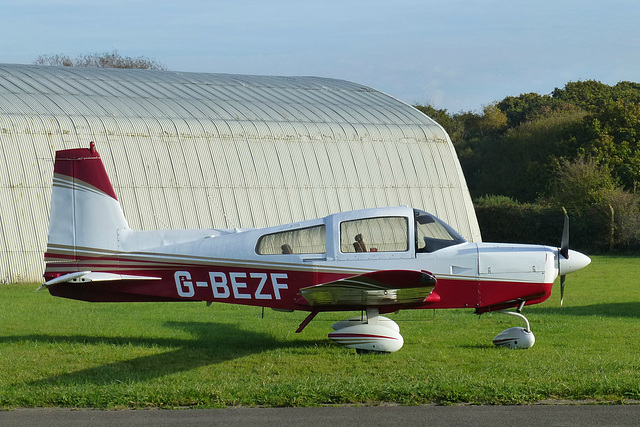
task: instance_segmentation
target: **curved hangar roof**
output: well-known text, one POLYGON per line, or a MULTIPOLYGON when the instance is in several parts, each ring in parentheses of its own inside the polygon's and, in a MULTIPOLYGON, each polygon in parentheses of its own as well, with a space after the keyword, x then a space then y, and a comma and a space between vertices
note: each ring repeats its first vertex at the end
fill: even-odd
POLYGON ((376 90, 352 82, 316 77, 279 77, 13 65, 0 66, 0 282, 39 281, 43 270, 43 253, 46 247, 54 152, 59 149, 83 147, 95 141, 132 228, 147 229, 162 228, 261 227, 323 216, 339 211, 378 206, 408 205, 434 213, 456 228, 469 240, 481 240, 473 207, 459 163, 448 135, 437 123, 410 106, 376 90))

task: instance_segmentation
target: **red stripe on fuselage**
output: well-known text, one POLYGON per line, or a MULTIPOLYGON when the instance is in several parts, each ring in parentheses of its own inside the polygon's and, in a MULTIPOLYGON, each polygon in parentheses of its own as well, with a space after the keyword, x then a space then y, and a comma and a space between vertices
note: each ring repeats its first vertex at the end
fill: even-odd
MULTIPOLYGON (((340 271, 319 273, 313 269, 301 270, 300 266, 290 269, 251 268, 240 266, 182 264, 177 262, 166 265, 160 262, 106 257, 95 258, 85 257, 82 261, 71 263, 48 263, 45 277, 49 279, 69 272, 86 270, 119 274, 157 277, 161 280, 126 280, 77 284, 61 283, 49 288, 53 295, 89 301, 209 301, 307 311, 312 309, 299 293, 301 288, 353 276, 354 274, 340 271)), ((526 300, 528 304, 541 302, 547 299, 551 291, 552 284, 498 281, 494 282, 480 282, 471 278, 440 278, 433 292, 441 298, 421 304, 381 306, 380 313, 386 313, 411 308, 474 308, 482 312, 493 310, 493 307, 505 308, 517 306, 519 300, 526 300)), ((328 306, 314 309, 318 311, 341 311, 362 310, 363 306, 328 306)))

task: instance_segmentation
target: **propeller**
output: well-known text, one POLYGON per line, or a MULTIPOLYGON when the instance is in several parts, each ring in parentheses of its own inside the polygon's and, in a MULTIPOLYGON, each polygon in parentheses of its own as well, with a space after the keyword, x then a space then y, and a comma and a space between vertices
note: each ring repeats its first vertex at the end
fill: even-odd
MULTIPOLYGON (((568 260, 569 258, 569 218, 566 210, 564 207, 562 208, 564 215, 564 222, 562 236, 561 241, 561 245, 558 251, 558 267, 560 270, 560 256, 561 256, 568 260)), ((564 292, 565 286, 566 274, 560 276, 561 296, 560 305, 563 305, 564 292)))

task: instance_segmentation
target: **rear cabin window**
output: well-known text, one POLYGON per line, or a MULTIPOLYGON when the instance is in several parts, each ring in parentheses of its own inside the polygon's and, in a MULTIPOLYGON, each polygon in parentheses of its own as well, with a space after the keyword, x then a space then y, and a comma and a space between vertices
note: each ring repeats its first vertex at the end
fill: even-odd
POLYGON ((256 252, 261 255, 290 254, 320 254, 326 252, 326 232, 324 224, 317 226, 274 233, 261 236, 256 247, 256 252))
POLYGON ((380 217, 341 222, 340 227, 340 250, 344 253, 367 252, 403 252, 409 250, 408 225, 407 217, 380 217))

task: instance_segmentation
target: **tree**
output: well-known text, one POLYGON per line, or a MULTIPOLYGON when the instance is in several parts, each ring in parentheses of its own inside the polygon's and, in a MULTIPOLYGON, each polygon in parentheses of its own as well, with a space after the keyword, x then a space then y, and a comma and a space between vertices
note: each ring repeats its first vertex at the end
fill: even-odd
POLYGON ((510 127, 516 127, 525 122, 530 121, 559 107, 559 102, 554 100, 548 95, 540 95, 536 93, 528 93, 522 94, 516 97, 512 96, 507 97, 498 103, 497 106, 506 116, 510 127))
POLYGON ((619 100, 605 102, 601 106, 594 108, 592 113, 587 119, 584 126, 588 139, 582 150, 587 155, 597 160, 599 164, 607 166, 613 175, 626 190, 636 191, 640 177, 640 104, 618 99, 619 100))
POLYGON ((553 182, 549 194, 549 200, 553 205, 564 206, 575 211, 579 211, 587 206, 606 202, 608 198, 617 188, 608 168, 599 164, 593 159, 587 159, 580 157, 574 160, 559 159, 555 166, 553 182))
POLYGON ((463 168, 471 163, 476 167, 473 178, 466 174, 469 187, 475 197, 488 194, 498 194, 511 197, 521 202, 533 202, 548 189, 554 160, 561 157, 573 158, 577 155, 573 136, 582 124, 584 113, 564 111, 544 116, 508 129, 502 133, 478 140, 473 151, 477 157, 463 164, 463 168))
POLYGON ((38 65, 77 67, 112 68, 129 69, 144 69, 167 70, 166 66, 156 60, 141 56, 136 58, 130 57, 124 57, 115 50, 113 51, 100 54, 96 53, 82 55, 72 58, 64 54, 52 54, 40 55, 34 63, 38 65))
POLYGON ((566 83, 563 89, 556 88, 550 96, 529 93, 508 97, 484 108, 483 113, 461 112, 451 116, 443 110, 424 111, 442 124, 451 136, 471 193, 480 209, 479 218, 491 218, 501 212, 505 214, 498 222, 498 230, 519 229, 518 218, 526 218, 526 223, 546 224, 527 237, 542 236, 549 227, 544 218, 555 221, 559 206, 565 206, 571 213, 575 241, 589 248, 600 250, 638 250, 640 246, 640 83, 622 81, 612 86, 593 80, 566 83), (531 211, 522 216, 520 210, 531 211), (550 210, 548 214, 539 210, 550 210), (497 195, 482 198, 488 194, 497 195))
POLYGON ((556 88, 552 93, 553 98, 567 102, 586 110, 590 108, 612 100, 613 96, 612 87, 595 80, 568 82, 563 89, 556 88))
POLYGON ((507 128, 508 123, 508 119, 505 113, 500 110, 496 103, 494 103, 483 107, 483 113, 480 117, 477 123, 478 129, 482 135, 499 134, 507 128))

